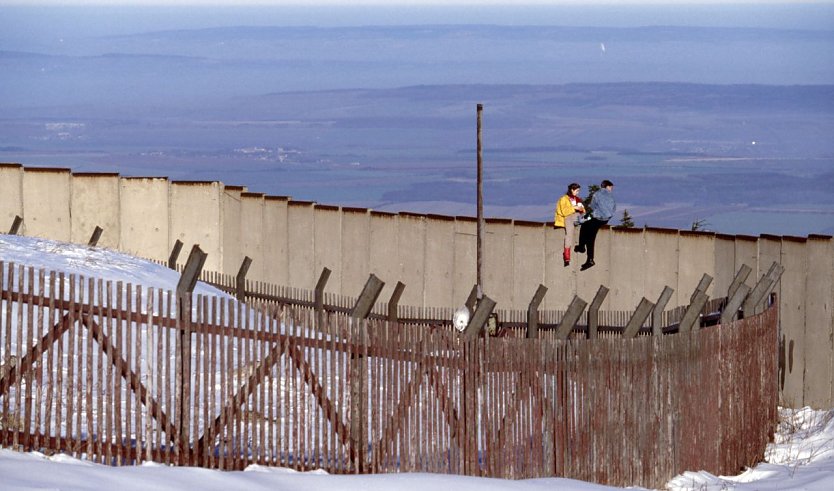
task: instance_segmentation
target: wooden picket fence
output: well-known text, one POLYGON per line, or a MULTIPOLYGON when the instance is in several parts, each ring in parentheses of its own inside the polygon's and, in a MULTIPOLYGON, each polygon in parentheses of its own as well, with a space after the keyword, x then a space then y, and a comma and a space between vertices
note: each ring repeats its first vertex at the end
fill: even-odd
POLYGON ((263 304, 254 309, 231 298, 193 296, 190 306, 177 305, 173 293, 0 263, 2 298, 0 305, 0 445, 24 451, 62 452, 101 463, 121 465, 147 461, 237 470, 255 464, 340 473, 432 472, 508 478, 561 476, 619 486, 659 487, 684 470, 705 470, 717 474, 732 474, 760 459, 777 420, 777 307, 739 321, 677 335, 567 340, 485 336, 469 342, 452 329, 393 322, 380 318, 357 319, 336 310, 319 314, 313 305, 263 304), (176 315, 183 306, 190 315, 176 315))

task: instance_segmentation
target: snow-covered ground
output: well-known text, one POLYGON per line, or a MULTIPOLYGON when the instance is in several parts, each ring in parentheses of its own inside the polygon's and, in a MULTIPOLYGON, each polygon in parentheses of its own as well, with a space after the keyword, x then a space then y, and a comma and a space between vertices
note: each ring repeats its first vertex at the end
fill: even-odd
MULTIPOLYGON (((494 489, 525 490, 598 490, 614 488, 561 478, 533 479, 516 481, 430 474, 401 474, 354 476, 327 475, 321 472, 299 473, 291 470, 253 466, 242 472, 225 472, 191 468, 178 468, 149 463, 138 467, 108 467, 58 455, 49 457, 35 453, 20 453, 0 448, 0 490, 27 490, 44 489, 85 490, 116 489, 120 491, 147 490, 200 489, 204 491, 236 489, 325 490, 405 490, 424 491, 429 487, 459 491, 488 491, 494 489)), ((666 486, 672 490, 834 490, 834 410, 820 411, 805 409, 782 409, 775 440, 768 448, 764 462, 738 476, 715 476, 703 471, 687 472, 672 479, 666 486)), ((39 268, 74 272, 90 276, 174 290, 180 276, 162 266, 116 252, 41 239, 0 235, 0 261, 30 265, 39 268)), ((198 284, 197 292, 219 294, 215 289, 198 284)))

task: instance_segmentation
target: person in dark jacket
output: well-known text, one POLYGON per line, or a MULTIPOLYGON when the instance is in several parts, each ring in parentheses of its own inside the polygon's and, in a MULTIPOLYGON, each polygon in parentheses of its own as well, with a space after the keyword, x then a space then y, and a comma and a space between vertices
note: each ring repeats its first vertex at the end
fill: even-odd
POLYGON ((580 227, 579 242, 574 251, 578 253, 585 253, 587 250, 587 258, 584 264, 581 265, 580 270, 584 271, 595 265, 594 258, 594 250, 596 237, 599 229, 609 221, 614 215, 616 211, 616 203, 613 194, 613 183, 606 179, 601 182, 600 189, 593 194, 589 207, 590 209, 590 219, 580 227))

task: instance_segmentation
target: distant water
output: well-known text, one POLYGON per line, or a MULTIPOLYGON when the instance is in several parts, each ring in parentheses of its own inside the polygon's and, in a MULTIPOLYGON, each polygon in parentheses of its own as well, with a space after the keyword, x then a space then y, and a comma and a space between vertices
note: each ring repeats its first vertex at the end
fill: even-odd
POLYGON ((71 6, 0 6, 0 39, 5 43, 12 41, 40 42, 62 36, 96 36, 137 33, 161 30, 249 25, 256 26, 354 26, 377 25, 464 24, 581 26, 610 27, 677 26, 729 27, 834 30, 834 4, 806 4, 786 3, 763 5, 672 5, 510 6, 481 6, 477 7, 447 6, 367 6, 317 7, 313 6, 183 7, 71 6))
POLYGON ((517 218, 548 219, 551 189, 544 190, 548 200, 530 201, 531 187, 568 179, 586 183, 613 176, 620 185, 620 196, 646 208, 683 200, 691 210, 646 213, 650 225, 687 227, 695 219, 706 219, 708 228, 724 233, 834 233, 830 87, 834 86, 834 4, 682 5, 625 6, 333 7, 228 7, 0 6, 0 161, 18 161, 26 165, 71 166, 77 171, 116 171, 131 175, 168 175, 183 179, 219 179, 260 192, 287 194, 326 203, 395 207, 442 188, 449 162, 471 161, 471 109, 476 101, 487 103, 489 162, 529 163, 529 176, 510 175, 522 188, 508 190, 501 211, 517 218), (515 86, 557 92, 562 84, 603 84, 532 106, 502 93, 515 86), (783 188, 810 197, 815 206, 807 213, 773 213, 772 193, 783 188), (727 157, 731 163, 651 164, 682 151, 687 155, 727 157), (754 140, 762 140, 753 158, 787 159, 793 167, 745 168, 754 140), (718 97, 727 87, 748 88, 767 87, 736 98, 718 97), (648 99, 633 100, 642 83, 658 88, 648 99), (696 197, 664 196, 684 182, 696 197), (715 204, 728 197, 734 205, 729 212, 714 213, 715 204), (395 196, 369 203, 369 189, 395 196), (777 96, 790 87, 802 87, 801 97, 777 96), (255 150, 290 161, 258 160, 255 150), (590 153, 615 149, 619 160, 590 153), (351 95, 345 89, 375 89, 367 94, 351 95), (566 162, 566 170, 535 163, 566 162), (807 104, 802 97, 820 97, 820 104, 807 104), (634 162, 650 165, 644 172, 634 162))

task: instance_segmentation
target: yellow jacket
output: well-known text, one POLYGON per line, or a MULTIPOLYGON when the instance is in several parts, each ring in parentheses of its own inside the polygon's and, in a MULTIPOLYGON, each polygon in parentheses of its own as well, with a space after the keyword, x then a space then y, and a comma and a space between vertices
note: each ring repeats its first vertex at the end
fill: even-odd
POLYGON ((554 218, 554 226, 559 227, 565 227, 565 219, 576 211, 574 208, 568 195, 564 193, 557 202, 554 218))

